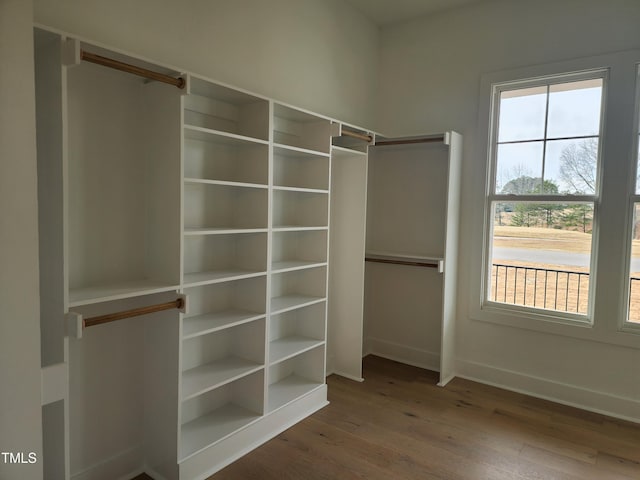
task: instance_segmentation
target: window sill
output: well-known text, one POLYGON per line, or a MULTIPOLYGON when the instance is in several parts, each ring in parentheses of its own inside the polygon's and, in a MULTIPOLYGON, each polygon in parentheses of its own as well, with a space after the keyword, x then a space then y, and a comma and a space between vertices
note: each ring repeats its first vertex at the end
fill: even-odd
POLYGON ((606 325, 594 325, 586 316, 556 316, 551 312, 533 312, 528 310, 516 308, 512 306, 493 303, 489 303, 475 309, 471 314, 471 320, 485 322, 515 328, 568 337, 588 341, 608 344, 631 348, 640 349, 640 324, 637 328, 626 323, 624 327, 613 329, 606 325))

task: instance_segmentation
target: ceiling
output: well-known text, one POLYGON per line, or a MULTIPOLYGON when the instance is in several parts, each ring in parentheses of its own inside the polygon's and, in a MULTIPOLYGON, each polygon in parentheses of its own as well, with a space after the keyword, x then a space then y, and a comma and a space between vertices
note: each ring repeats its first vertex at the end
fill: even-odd
POLYGON ((466 5, 478 2, 482 0, 345 0, 379 26, 382 26, 394 23, 408 20, 412 18, 466 5))

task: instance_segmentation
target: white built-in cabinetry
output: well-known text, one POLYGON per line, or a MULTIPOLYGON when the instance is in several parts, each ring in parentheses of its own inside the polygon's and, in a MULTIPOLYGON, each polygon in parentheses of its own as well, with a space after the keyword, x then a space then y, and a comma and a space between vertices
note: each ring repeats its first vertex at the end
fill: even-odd
MULTIPOLYGON (((349 216, 364 212, 342 207, 330 199, 333 188, 341 195, 348 189, 347 160, 356 159, 360 172, 366 172, 366 147, 332 146, 332 137, 340 133, 341 123, 204 79, 37 28, 35 32, 38 135, 43 383, 44 468, 47 479, 125 478, 144 471, 158 479, 202 479, 326 404, 327 326, 331 242, 337 246, 332 258, 339 258, 340 242, 329 230, 334 227, 347 240, 349 216), (81 60, 81 49, 186 80, 184 90, 81 60), (83 329, 83 319, 175 300, 186 297, 186 310, 173 309, 83 329)), ((334 350, 349 349, 360 363, 361 336, 349 337, 355 345, 340 344, 336 332, 334 350)), ((340 278, 354 259, 346 259, 331 278, 340 278)), ((355 252, 357 264, 361 270, 363 252, 355 252)), ((364 220, 361 216, 360 243, 364 242, 364 220)), ((362 306, 362 297, 346 298, 362 306)), ((361 328, 361 315, 353 331, 361 328)))
POLYGON ((256 440, 267 436, 273 429, 260 431, 259 422, 283 407, 292 406, 300 398, 318 391, 318 408, 327 400, 324 392, 328 246, 330 121, 192 76, 187 94, 183 96, 183 198, 182 287, 189 300, 188 312, 182 320, 179 460, 182 471, 189 472, 212 456, 220 467, 240 454, 217 446, 242 429, 255 424, 256 440), (224 457, 215 454, 222 448, 224 457))
MULTIPOLYGON (((399 228, 379 224, 380 168, 371 179, 368 152, 376 137, 371 132, 198 77, 38 28, 35 35, 40 263, 44 469, 46 479, 130 478, 144 471, 158 480, 203 479, 327 404, 326 374, 331 372, 361 381, 365 308, 365 241, 367 211, 369 215, 368 239, 376 238, 375 229, 397 236, 399 228), (83 50, 177 78, 184 89, 81 60, 83 50), (152 305, 169 305, 170 309, 83 329, 83 320, 152 305)), ((443 349, 452 350, 452 296, 445 295, 443 349)), ((453 230, 446 230, 444 258, 455 250, 453 230)), ((453 190, 450 185, 444 222, 451 222, 453 190)), ((452 292, 453 273, 442 288, 452 292)))

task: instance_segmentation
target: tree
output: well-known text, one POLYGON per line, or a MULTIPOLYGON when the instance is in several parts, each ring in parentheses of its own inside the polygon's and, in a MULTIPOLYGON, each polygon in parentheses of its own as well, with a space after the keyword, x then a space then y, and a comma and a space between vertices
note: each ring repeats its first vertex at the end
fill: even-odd
POLYGON ((541 181, 541 177, 533 177, 525 175, 522 175, 518 177, 510 180, 504 185, 501 191, 502 194, 513 194, 518 195, 536 193, 536 189, 538 189, 541 181))
POLYGON ((595 138, 588 138, 576 143, 572 143, 563 149, 560 158, 560 178, 569 188, 569 193, 580 194, 591 194, 595 193, 597 168, 598 146, 598 140, 595 138))
POLYGON ((523 175, 507 182, 504 186, 501 191, 502 194, 513 194, 517 195, 532 194, 557 194, 559 190, 557 185, 553 181, 547 180, 542 181, 541 177, 534 177, 523 175))
POLYGON ((588 232, 587 230, 593 218, 593 206, 589 204, 569 204, 571 205, 566 205, 561 216, 561 219, 564 225, 570 227, 579 227, 583 233, 590 233, 590 229, 588 232))
MULTIPOLYGON (((555 219, 554 213, 562 208, 555 204, 537 203, 518 203, 514 204, 504 204, 505 209, 508 208, 515 212, 510 220, 513 226, 524 226, 528 227, 541 225, 549 227, 554 223, 555 219)), ((521 195, 530 194, 557 194, 559 191, 558 186, 553 182, 549 180, 543 180, 539 177, 534 177, 522 175, 507 182, 502 189, 501 193, 521 195)), ((501 224, 501 217, 498 222, 501 224)))

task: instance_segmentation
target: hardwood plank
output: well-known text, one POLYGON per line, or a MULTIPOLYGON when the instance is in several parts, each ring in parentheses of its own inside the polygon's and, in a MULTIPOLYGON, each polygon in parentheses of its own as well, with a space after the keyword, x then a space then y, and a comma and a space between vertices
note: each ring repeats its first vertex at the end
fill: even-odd
POLYGON ((617 474, 610 471, 603 477, 603 470, 595 471, 592 465, 552 452, 547 449, 542 449, 526 444, 521 453, 521 456, 532 462, 550 466, 552 469, 574 475, 578 475, 585 480, 602 480, 604 477, 607 480, 628 480, 629 477, 617 474))
POLYGON ((363 362, 364 383, 358 383, 335 375, 328 378, 330 405, 211 477, 211 480, 261 479, 310 480, 340 479, 515 480, 630 480, 640 478, 640 425, 619 420, 461 379, 456 379, 444 389, 436 386, 437 374, 369 355, 363 362))

